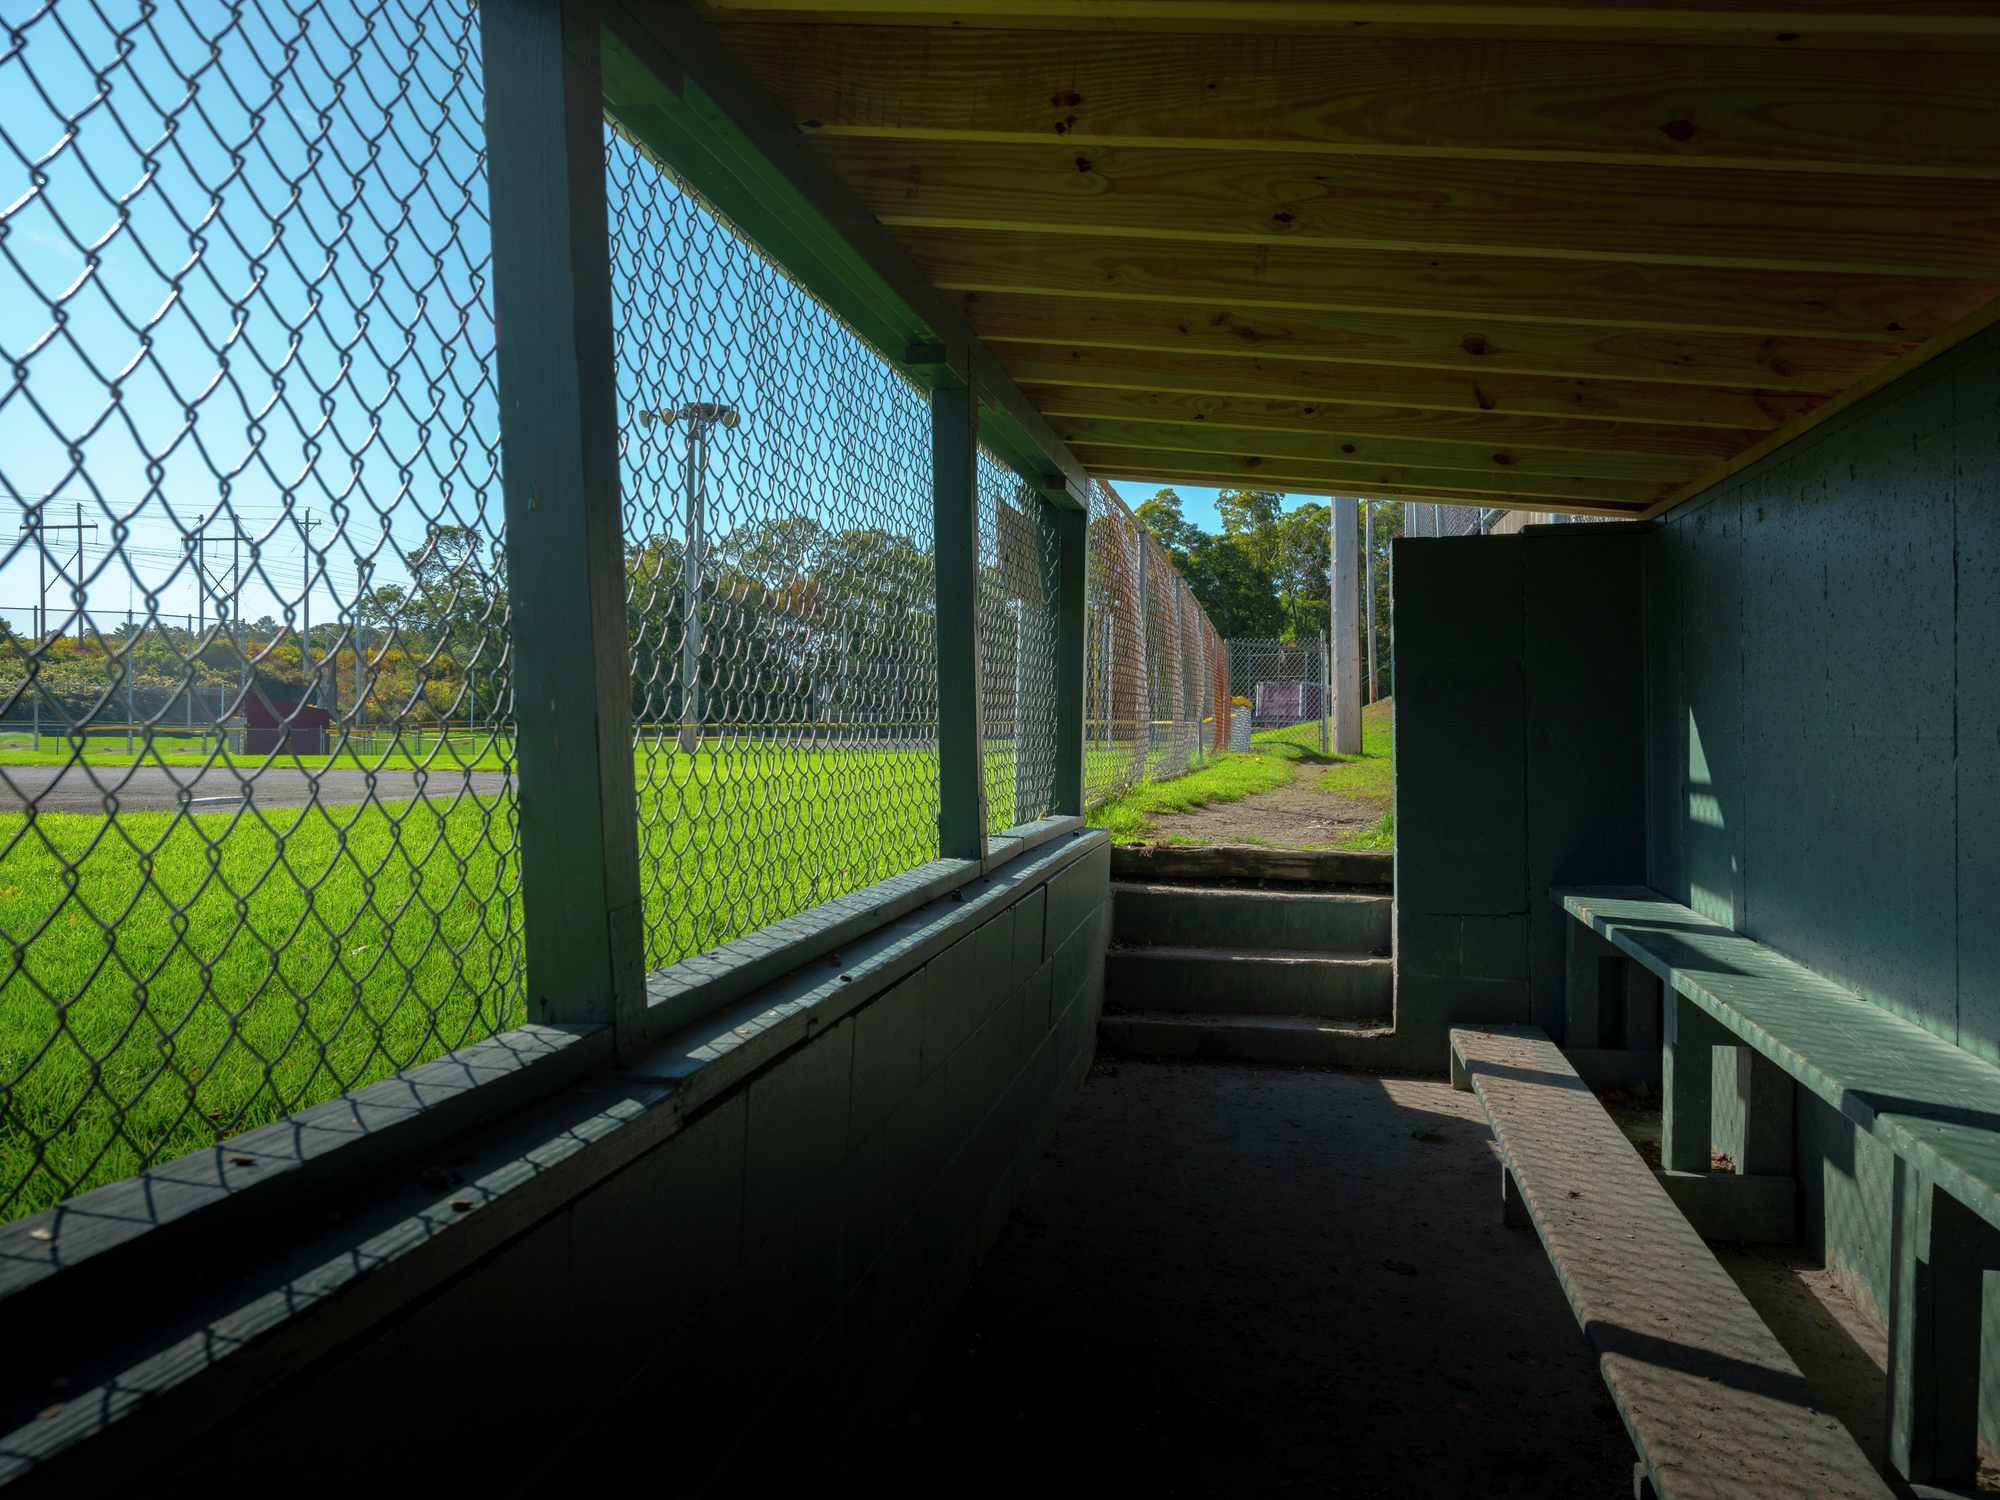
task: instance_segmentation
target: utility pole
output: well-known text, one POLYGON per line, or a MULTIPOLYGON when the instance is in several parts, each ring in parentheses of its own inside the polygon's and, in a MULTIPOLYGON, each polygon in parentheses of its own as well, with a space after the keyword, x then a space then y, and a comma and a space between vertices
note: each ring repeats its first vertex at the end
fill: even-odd
POLYGON ((1333 497, 1330 502, 1330 526, 1334 718, 1334 753, 1338 755, 1360 755, 1362 748, 1359 597, 1360 592, 1356 553, 1360 503, 1353 497, 1333 497))
MULTIPOLYGON (((232 524, 232 532, 226 539, 232 543, 229 602, 228 607, 232 632, 231 638, 239 658, 239 695, 248 690, 248 658, 243 648, 240 614, 240 543, 253 540, 232 524)), ((206 565, 206 527, 194 537, 186 539, 187 548, 195 555, 198 586, 198 622, 203 635, 206 628, 205 607, 210 575, 206 565)), ((217 725, 222 747, 227 749, 227 729, 226 722, 217 725)), ((207 753, 207 734, 204 728, 201 737, 201 750, 207 753)), ((200 652, 198 647, 193 658, 198 664, 200 652)), ((191 696, 197 689, 195 683, 190 683, 191 696)), ((223 622, 219 611, 218 624, 223 622)))
POLYGON ((363 653, 364 649, 364 632, 360 610, 369 597, 369 585, 373 567, 372 561, 364 558, 357 562, 357 595, 354 630, 355 634, 354 701, 351 715, 353 730, 362 727, 364 720, 363 653))
POLYGON ((1377 665, 1377 627, 1376 623, 1377 595, 1375 580, 1375 559, 1373 513, 1375 501, 1364 502, 1363 516, 1366 607, 1367 657, 1368 688, 1367 701, 1371 704, 1379 700, 1379 683, 1377 665))
POLYGON ((302 664, 302 682, 304 690, 304 702, 309 705, 316 704, 317 694, 317 677, 313 667, 310 631, 310 596, 313 578, 313 559, 310 533, 318 525, 308 508, 303 525, 305 536, 305 557, 303 565, 303 586, 302 605, 303 627, 301 638, 302 664))
MULTIPOLYGON (((80 591, 83 571, 83 531, 96 531, 96 523, 83 523, 81 516, 81 503, 77 502, 75 525, 48 524, 41 514, 50 497, 46 496, 32 507, 28 523, 21 528, 20 535, 34 535, 37 539, 38 581, 38 599, 35 637, 37 664, 48 635, 46 595, 47 585, 47 546, 44 538, 47 532, 76 531, 77 537, 76 579, 80 591)), ((41 738, 39 718, 40 690, 38 684, 31 695, 33 719, 33 748, 39 751, 41 738)))
POLYGON ((683 568, 683 624, 681 728, 678 745, 683 753, 693 755, 699 746, 703 718, 699 682, 700 660, 703 647, 700 601, 701 576, 705 550, 705 491, 711 435, 716 426, 733 431, 741 421, 738 410, 717 402, 699 402, 640 415, 648 428, 656 421, 669 424, 678 419, 688 422, 687 494, 683 568))

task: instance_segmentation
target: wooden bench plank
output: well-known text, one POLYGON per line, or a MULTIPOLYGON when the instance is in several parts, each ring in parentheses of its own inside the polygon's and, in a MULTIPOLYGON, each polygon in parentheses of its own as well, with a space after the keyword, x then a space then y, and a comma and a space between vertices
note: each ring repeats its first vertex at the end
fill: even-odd
POLYGON ((1878 1139, 1994 1227, 2000 1228, 2000 1069, 1757 942, 1642 886, 1552 890, 1568 911, 1690 999, 1743 1041, 1878 1139))
POLYGON ((1889 1490, 1655 1179, 1652 1172, 1557 1049, 1537 1027, 1452 1030, 1453 1074, 1480 1097, 1518 1195, 1545 1246, 1660 1500, 1887 1496, 1889 1490))

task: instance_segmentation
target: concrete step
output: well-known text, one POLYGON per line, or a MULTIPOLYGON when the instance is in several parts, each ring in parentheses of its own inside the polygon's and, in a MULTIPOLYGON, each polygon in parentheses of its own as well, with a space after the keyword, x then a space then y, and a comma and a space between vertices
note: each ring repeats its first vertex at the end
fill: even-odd
POLYGON ((1388 1017, 1393 1011, 1393 961, 1380 954, 1155 946, 1113 947, 1108 951, 1104 1002, 1109 1006, 1148 1011, 1350 1019, 1388 1017))
POLYGON ((1113 941, 1122 944, 1339 953, 1386 952, 1390 947, 1392 897, 1113 881, 1111 887, 1114 902, 1113 941))
POLYGON ((1143 1012, 1106 1013, 1099 1022, 1098 1037, 1103 1050, 1141 1055, 1305 1064, 1364 1065, 1395 1036, 1387 1020, 1373 1023, 1300 1017, 1143 1012))

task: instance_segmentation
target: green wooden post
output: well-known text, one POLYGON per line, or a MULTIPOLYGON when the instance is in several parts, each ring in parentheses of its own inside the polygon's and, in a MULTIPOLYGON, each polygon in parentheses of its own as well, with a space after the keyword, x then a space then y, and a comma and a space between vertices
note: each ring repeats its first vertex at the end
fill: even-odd
POLYGON ((1087 791, 1085 740, 1086 568, 1089 518, 1087 511, 1056 509, 1054 519, 1058 542, 1057 636, 1056 775, 1053 806, 1059 815, 1082 815, 1087 791))
POLYGON ((644 942, 636 827, 603 132, 599 20, 591 0, 486 0, 480 7, 486 93, 493 264, 516 719, 527 1013, 529 1021, 631 1025, 644 1006, 644 942))
POLYGON ((1885 1467, 1906 1482, 1970 1490, 1977 1479, 1981 1332, 1985 1284, 2000 1267, 2000 1233, 1925 1177, 1915 1166, 1898 1156, 1893 1166, 1885 1467))
POLYGON ((1687 997, 1669 989, 1665 998, 1665 1032, 1662 1063, 1663 1120, 1662 1157, 1666 1170, 1704 1174, 1710 1170, 1713 1138, 1713 1047, 1732 1045, 1736 1038, 1687 997))
POLYGON ((974 391, 964 388, 939 388, 932 393, 933 492, 939 728, 940 857, 984 860, 987 851, 982 712, 977 515, 977 406, 974 391))

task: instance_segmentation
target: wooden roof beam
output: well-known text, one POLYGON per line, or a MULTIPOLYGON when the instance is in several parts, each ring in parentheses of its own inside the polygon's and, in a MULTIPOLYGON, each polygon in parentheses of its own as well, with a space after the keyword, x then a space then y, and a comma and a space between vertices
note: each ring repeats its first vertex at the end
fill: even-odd
POLYGON ((965 0, 946 8, 930 0, 709 0, 705 12, 715 18, 941 27, 961 26, 1154 32, 1270 31, 1287 33, 1344 32, 1363 26, 1376 37, 1474 37, 1670 43, 1803 50, 1814 48, 2000 49, 2000 20, 1986 0, 1855 0, 1845 3, 1742 6, 1727 0, 1693 0, 1670 8, 1640 0, 1586 0, 1552 5, 1513 0, 1437 0, 1425 5, 1365 0, 965 0))
POLYGON ((934 284, 950 292, 1020 292, 1105 299, 1207 302, 1223 298, 1244 309, 1280 308, 1329 312, 1403 313, 1494 322, 1564 323, 1630 330, 1920 342, 2000 293, 2000 282, 1739 270, 1371 250, 1338 250, 1302 244, 1190 244, 1139 238, 905 227, 895 237, 934 284))
POLYGON ((1602 479, 1568 479, 1550 475, 1497 472, 1482 476, 1461 471, 1350 462, 1328 462, 1289 457, 1209 455, 1181 451, 1098 447, 1088 444, 1072 450, 1090 472, 1112 468, 1200 477, 1211 485, 1249 485, 1282 489, 1301 484, 1326 486, 1338 493, 1355 493, 1354 487, 1392 487, 1403 491, 1439 488, 1524 501, 1557 500, 1574 504, 1612 504, 1644 509, 1673 491, 1674 484, 1602 479))
POLYGON ((1578 379, 1634 380, 1753 389, 1829 393, 1838 390, 1916 345, 1912 342, 1760 337, 1746 334, 1669 334, 1564 324, 1505 323, 1403 314, 1336 313, 1200 303, 1053 297, 1018 292, 960 293, 957 308, 968 325, 1000 354, 1005 344, 1062 342, 1087 347, 1230 358, 1272 357, 1451 371, 1476 378, 1495 373, 1578 379))
POLYGON ((1391 438, 1234 428, 1195 423, 1152 422, 1082 417, 1056 417, 1051 423, 1067 445, 1188 453, 1221 458, 1253 457, 1459 471, 1458 485, 1477 486, 1487 475, 1550 476, 1562 479, 1606 479, 1653 485, 1685 483, 1707 472, 1714 460, 1692 455, 1602 453, 1511 444, 1391 438))
POLYGON ((1501 413, 1758 431, 1774 429, 1825 401, 1821 396, 1630 382, 1575 381, 1500 374, 1477 378, 1448 372, 1291 361, 1276 357, 1233 360, 1037 344, 997 344, 992 351, 1016 385, 1092 386, 1201 395, 1242 395, 1458 411, 1475 414, 1501 413))
POLYGON ((828 136, 1159 147, 1489 161, 1577 162, 1683 170, 1818 171, 2000 180, 2000 122, 1988 58, 1975 53, 1886 56, 1879 52, 1608 45, 1429 38, 1420 43, 1382 38, 1357 28, 1340 35, 1065 33, 954 28, 730 24, 723 33, 803 132, 828 136))
POLYGON ((1567 452, 1651 456, 1721 463, 1758 439, 1759 433, 1717 428, 1685 427, 1499 413, 1472 413, 1268 397, 1201 395, 1081 386, 1037 386, 1032 393, 1036 404, 1058 428, 1068 420, 1087 418, 1160 423, 1255 432, 1281 432, 1324 436, 1338 445, 1390 440, 1463 445, 1490 452, 1505 445, 1533 445, 1567 452))
POLYGON ((1654 175, 1619 167, 1421 160, 1317 159, 1279 153, 1046 144, 823 138, 816 142, 845 182, 886 226, 1120 236, 1207 245, 1274 246, 1584 261, 1621 261, 1635 265, 1863 276, 1961 277, 2000 282, 2000 183, 1744 173, 1654 175))

